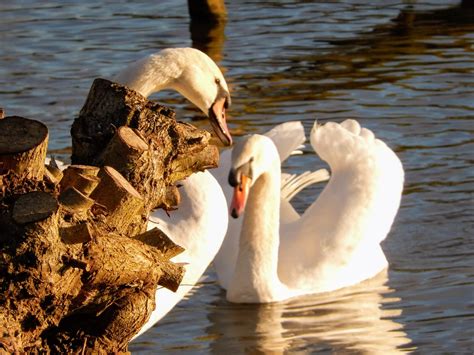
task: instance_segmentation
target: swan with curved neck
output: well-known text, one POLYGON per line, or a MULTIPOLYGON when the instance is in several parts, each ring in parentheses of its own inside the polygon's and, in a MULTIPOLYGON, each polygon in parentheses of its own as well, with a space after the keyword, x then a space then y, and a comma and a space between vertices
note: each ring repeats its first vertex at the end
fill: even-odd
POLYGON ((224 145, 232 145, 232 139, 226 121, 226 109, 230 106, 231 102, 228 86, 220 70, 212 59, 202 52, 193 48, 168 48, 132 63, 112 79, 116 82, 129 87, 146 97, 161 90, 170 89, 177 91, 199 108, 203 113, 207 115, 216 134, 224 145))
MULTIPOLYGON (((240 220, 228 220, 227 207, 232 195, 232 190, 227 183, 227 177, 230 166, 232 148, 222 152, 219 167, 208 171, 193 174, 182 182, 180 188, 181 202, 177 210, 167 213, 161 210, 154 211, 150 217, 148 228, 158 227, 162 230, 174 241, 185 248, 184 252, 173 259, 173 261, 186 264, 186 272, 183 280, 176 294, 164 288, 158 289, 156 295, 157 307, 148 321, 137 336, 145 331, 160 319, 179 302, 198 280, 212 260, 221 265, 225 262, 234 263, 229 259, 236 259, 235 255, 229 255, 224 250, 234 250, 233 239, 228 240, 231 244, 223 246, 223 242, 229 227, 233 230, 240 230, 240 220), (220 258, 214 259, 217 253, 220 258)), ((304 131, 302 125, 298 122, 287 122, 277 126, 270 131, 266 133, 274 142, 279 151, 279 155, 283 161, 304 141, 304 131)), ((321 180, 321 175, 316 176, 309 176, 306 180, 313 183, 321 180)), ((225 264, 223 269, 216 270, 225 274, 229 266, 225 264)), ((328 177, 324 170, 323 179, 328 177)))
MULTIPOLYGON (((239 240, 242 227, 242 218, 237 219, 233 218, 228 220, 227 233, 221 246, 213 261, 219 284, 225 289, 227 289, 237 261, 237 252, 239 249, 239 240)), ((286 220, 298 218, 298 215, 290 203, 291 199, 301 190, 310 185, 324 181, 329 180, 329 172, 325 169, 321 169, 311 172, 308 171, 301 174, 282 174, 280 190, 280 214, 287 216, 286 220)), ((302 123, 298 121, 290 121, 279 124, 263 134, 272 140, 278 152, 279 159, 282 163, 292 155, 301 153, 299 150, 304 143, 306 139, 302 123)), ((228 205, 230 206, 233 194, 233 190, 228 183, 228 177, 231 166, 231 156, 233 149, 229 149, 222 152, 221 154, 219 167, 210 171, 219 183, 224 193, 228 205)))
MULTIPOLYGON (((152 211, 147 228, 151 229, 157 227, 163 231, 177 244, 185 248, 183 253, 175 257, 172 261, 184 264, 187 270, 181 284, 175 293, 165 288, 157 288, 156 295, 157 306, 136 337, 151 327, 175 306, 197 282, 215 256, 225 236, 228 221, 227 206, 221 187, 208 171, 193 174, 181 183, 181 202, 177 210, 168 214, 162 210, 152 211)), ((231 104, 230 95, 225 79, 216 64, 204 52, 191 48, 169 48, 139 60, 128 66, 113 79, 116 82, 125 85, 146 97, 155 92, 166 89, 174 89, 182 94, 209 116, 212 126, 223 143, 228 145, 233 142, 227 126, 225 110, 231 104)), ((61 170, 67 166, 61 162, 56 162, 61 170)))
MULTIPOLYGON (((152 313, 148 321, 136 336, 141 334, 151 327, 172 309, 198 281, 217 252, 225 236, 228 221, 227 206, 221 187, 208 171, 193 174, 180 183, 181 202, 177 210, 167 213, 161 209, 151 213, 147 229, 157 227, 163 231, 177 244, 186 250, 172 260, 185 265, 186 271, 181 284, 175 293, 163 288, 157 289, 156 294, 157 307, 152 313)), ((191 48, 169 48, 134 62, 117 75, 113 80, 140 93, 146 97, 155 92, 166 89, 176 90, 203 111, 209 118, 212 126, 219 139, 226 145, 232 144, 232 139, 226 123, 226 111, 231 102, 229 91, 225 79, 217 66, 204 52, 191 48)))
POLYGON ((363 128, 354 120, 347 120, 341 124, 329 123, 323 126, 315 124, 311 134, 311 142, 317 154, 330 165, 332 175, 329 182, 320 195, 301 216, 281 212, 280 197, 281 164, 277 150, 271 139, 258 135, 253 135, 236 144, 232 153, 232 165, 228 181, 235 189, 230 211, 233 217, 244 215, 234 270, 227 283, 227 299, 232 302, 247 303, 262 303, 282 300, 299 295, 330 291, 355 284, 376 275, 388 265, 380 244, 389 231, 399 207, 404 177, 403 168, 400 161, 390 148, 367 129, 363 128))

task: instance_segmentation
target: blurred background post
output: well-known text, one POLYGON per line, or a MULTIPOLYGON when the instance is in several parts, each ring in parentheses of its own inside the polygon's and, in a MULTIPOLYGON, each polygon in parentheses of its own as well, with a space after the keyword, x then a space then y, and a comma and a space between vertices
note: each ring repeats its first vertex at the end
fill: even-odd
POLYGON ((215 61, 219 63, 222 59, 223 46, 225 39, 224 31, 227 20, 227 12, 225 4, 223 0, 188 0, 188 6, 189 14, 191 19, 190 24, 190 29, 192 44, 193 47, 201 50, 210 56, 215 61))

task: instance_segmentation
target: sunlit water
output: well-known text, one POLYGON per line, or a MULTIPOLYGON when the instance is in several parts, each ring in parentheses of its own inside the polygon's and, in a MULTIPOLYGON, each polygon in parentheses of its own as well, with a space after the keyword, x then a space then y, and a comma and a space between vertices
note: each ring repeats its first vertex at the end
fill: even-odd
MULTIPOLYGON (((302 1, 227 1, 229 19, 226 25, 213 30, 206 48, 222 67, 232 91, 233 105, 230 111, 230 127, 235 135, 266 130, 279 122, 302 120, 308 132, 315 119, 323 121, 354 118, 372 130, 400 155, 406 171, 405 191, 397 219, 383 246, 390 264, 387 274, 353 288, 264 306, 234 305, 227 302, 210 269, 204 281, 161 322, 129 347, 134 353, 179 352, 201 353, 316 352, 357 353, 413 351, 423 353, 472 353, 474 349, 474 143, 474 9, 471 1, 372 1, 332 1, 317 3, 302 1)), ((69 128, 82 103, 94 78, 111 76, 133 59, 165 47, 192 45, 186 1, 54 1, 12 0, 0 2, 0 104, 8 115, 20 115, 41 120, 50 127, 50 149, 62 158, 67 158, 70 145, 69 128)), ((198 111, 178 95, 167 92, 154 97, 177 109, 180 118, 208 128, 198 111)), ((285 166, 292 172, 323 166, 308 146, 304 155, 291 158, 285 166)), ((294 200, 299 210, 304 209, 320 189, 315 187, 294 200)))

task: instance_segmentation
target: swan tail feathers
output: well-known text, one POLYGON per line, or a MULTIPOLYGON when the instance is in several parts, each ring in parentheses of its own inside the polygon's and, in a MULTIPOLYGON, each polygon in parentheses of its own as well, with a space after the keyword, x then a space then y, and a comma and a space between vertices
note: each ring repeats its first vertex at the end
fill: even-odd
POLYGON ((304 127, 300 121, 289 121, 281 124, 275 127, 266 133, 264 134, 268 137, 271 138, 277 148, 278 152, 280 156, 280 161, 284 161, 291 155, 298 154, 302 154, 301 150, 302 146, 306 139, 304 131, 304 127))
POLYGON ((328 171, 325 169, 321 169, 311 172, 307 171, 299 175, 295 174, 288 174, 282 175, 281 194, 281 198, 287 201, 289 201, 302 190, 310 185, 328 180, 330 176, 328 171))

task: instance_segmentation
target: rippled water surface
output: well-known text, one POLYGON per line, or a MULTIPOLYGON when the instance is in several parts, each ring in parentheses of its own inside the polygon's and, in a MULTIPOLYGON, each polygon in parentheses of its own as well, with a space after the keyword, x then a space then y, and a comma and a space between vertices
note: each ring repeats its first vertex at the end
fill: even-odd
MULTIPOLYGON (((474 5, 472 1, 288 1, 240 1, 227 1, 228 23, 209 32, 207 43, 202 43, 194 37, 194 45, 207 50, 224 70, 232 92, 233 104, 230 113, 230 127, 235 135, 251 132, 261 132, 278 123, 289 120, 302 120, 308 132, 315 119, 323 121, 355 118, 372 130, 400 155, 406 172, 405 192, 397 219, 383 246, 390 264, 387 274, 360 285, 333 293, 312 296, 272 305, 234 305, 227 302, 210 269, 205 280, 162 321, 130 346, 133 353, 247 353, 281 351, 342 353, 415 351, 422 353, 472 353, 474 349, 474 143, 474 5)), ((84 99, 94 78, 111 76, 133 59, 165 47, 192 45, 186 1, 54 1, 13 0, 0 2, 0 105, 10 115, 20 115, 41 120, 49 126, 51 136, 50 149, 63 158, 67 157, 70 145, 69 128, 84 99)), ((196 109, 177 94, 166 92, 155 97, 176 108, 180 117, 208 129, 196 109)), ((323 165, 308 147, 302 156, 291 158, 285 166, 295 172, 323 165)), ((295 201, 299 209, 304 209, 319 190, 314 188, 295 201)))

